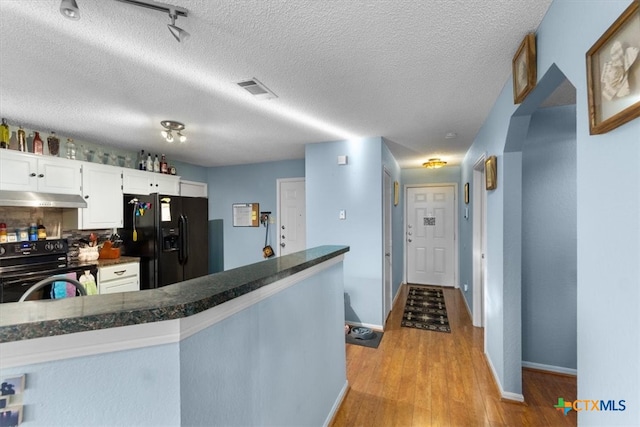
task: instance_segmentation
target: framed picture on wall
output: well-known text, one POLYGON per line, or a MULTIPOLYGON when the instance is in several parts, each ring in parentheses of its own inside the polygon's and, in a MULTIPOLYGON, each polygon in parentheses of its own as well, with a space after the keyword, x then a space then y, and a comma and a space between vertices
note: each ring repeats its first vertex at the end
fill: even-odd
POLYGON ((634 1, 607 30, 586 54, 589 119, 590 134, 601 134, 609 131, 640 116, 640 10, 638 1, 634 1))
POLYGON ((485 161, 485 172, 486 190, 493 190, 497 188, 497 156, 489 156, 485 161))
POLYGON ((465 204, 469 204, 469 183, 466 183, 464 186, 464 202, 465 204))
POLYGON ((535 86, 537 79, 536 48, 535 33, 530 33, 525 36, 512 60, 513 90, 514 100, 514 104, 518 104, 522 102, 535 86))

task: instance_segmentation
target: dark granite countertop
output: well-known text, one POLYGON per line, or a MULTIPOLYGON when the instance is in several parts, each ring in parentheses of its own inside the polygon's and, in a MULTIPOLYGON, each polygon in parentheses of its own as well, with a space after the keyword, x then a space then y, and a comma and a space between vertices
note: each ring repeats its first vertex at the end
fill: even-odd
POLYGON ((156 289, 56 300, 18 302, 0 304, 0 343, 124 326, 188 317, 287 277, 350 251, 348 246, 321 246, 288 255, 274 258, 253 264, 156 289))

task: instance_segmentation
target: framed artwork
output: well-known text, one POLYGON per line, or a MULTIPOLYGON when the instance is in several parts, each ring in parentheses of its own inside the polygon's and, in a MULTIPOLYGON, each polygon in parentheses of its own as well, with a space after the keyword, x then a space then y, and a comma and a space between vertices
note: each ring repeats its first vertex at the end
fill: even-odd
POLYGON ((530 33, 525 36, 512 60, 513 90, 514 100, 514 104, 518 104, 522 102, 535 86, 537 81, 536 46, 535 33, 530 33))
POLYGON ((399 202, 399 183, 398 181, 394 181, 394 206, 397 206, 399 202))
POLYGON ((469 204, 469 183, 466 183, 464 186, 464 202, 465 204, 469 204))
POLYGON ((485 178, 486 190, 493 190, 497 188, 497 156, 489 156, 485 161, 485 178))
POLYGON ((605 133, 619 126, 640 116, 640 11, 639 6, 640 2, 636 0, 630 5, 589 50, 586 54, 589 119, 590 135, 605 133))
POLYGON ((232 206, 232 211, 233 227, 259 227, 259 203, 233 203, 232 206))

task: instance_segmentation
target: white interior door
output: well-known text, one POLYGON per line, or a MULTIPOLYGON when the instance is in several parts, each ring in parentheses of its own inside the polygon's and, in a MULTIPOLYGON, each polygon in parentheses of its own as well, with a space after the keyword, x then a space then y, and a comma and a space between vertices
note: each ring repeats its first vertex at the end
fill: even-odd
POLYGON ((455 286, 455 280, 455 187, 450 184, 445 186, 411 187, 407 188, 407 218, 406 227, 407 279, 408 283, 447 286, 455 286))
POLYGON ((391 218, 393 198, 391 177, 388 171, 384 170, 384 194, 383 201, 384 205, 383 209, 384 225, 384 250, 383 263, 384 267, 383 314, 383 326, 391 310, 392 300, 392 233, 391 218))
POLYGON ((278 179, 278 223, 277 227, 278 235, 278 255, 285 255, 306 249, 306 212, 305 189, 305 182, 304 178, 295 178, 291 179, 278 179))

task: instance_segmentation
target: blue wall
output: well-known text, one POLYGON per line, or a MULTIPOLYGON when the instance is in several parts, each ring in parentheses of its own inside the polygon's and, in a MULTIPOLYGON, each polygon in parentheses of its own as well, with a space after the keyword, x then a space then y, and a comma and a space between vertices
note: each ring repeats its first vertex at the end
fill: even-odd
POLYGON ((562 368, 577 369, 577 339, 576 312, 577 308, 576 185, 576 106, 571 106, 542 109, 532 115, 528 136, 523 148, 522 186, 522 361, 562 368))
MULTIPOLYGON (((266 229, 262 226, 258 227, 232 227, 232 203, 259 203, 260 211, 271 211, 274 217, 277 213, 277 190, 276 181, 280 178, 305 177, 305 163, 303 159, 245 165, 209 168, 208 173, 209 209, 209 219, 222 219, 224 234, 224 269, 226 270, 263 260, 262 250, 264 246, 266 229)), ((271 224, 269 228, 270 242, 272 246, 277 243, 275 226, 271 224)), ((331 242, 335 244, 340 242, 331 242)))
POLYGON ((208 177, 207 174, 208 168, 194 165, 177 161, 173 161, 171 164, 176 167, 177 173, 181 178, 183 180, 193 181, 200 182, 207 182, 208 177))
MULTIPOLYGON (((578 397, 585 399, 625 399, 628 407, 640 407, 640 347, 636 338, 640 325, 640 312, 637 308, 640 298, 640 224, 637 217, 640 210, 640 123, 637 119, 600 136, 589 136, 585 58, 585 53, 629 5, 629 1, 556 1, 552 4, 537 31, 538 90, 545 91, 544 76, 556 65, 575 86, 577 97, 576 112, 577 176, 576 199, 577 223, 577 339, 578 397)), ((488 360, 503 391, 521 394, 521 313, 520 282, 515 272, 519 271, 518 248, 511 252, 510 243, 517 234, 517 226, 511 223, 521 216, 521 204, 518 212, 516 188, 519 183, 517 153, 504 151, 513 115, 518 107, 513 105, 512 84, 509 78, 462 164, 462 182, 471 181, 473 164, 482 153, 498 155, 498 188, 487 193, 487 319, 485 334, 488 360)), ((584 425, 640 425, 640 411, 628 409, 622 412, 583 411, 578 414, 579 422, 584 425)), ((471 263, 463 263, 461 274, 471 280, 471 263)), ((468 229, 462 237, 469 246, 472 239, 468 229)), ((467 302, 471 302, 472 293, 466 293, 467 302)))
POLYGON ((307 145, 305 152, 307 216, 307 245, 311 247, 328 244, 347 245, 351 248, 344 261, 345 308, 347 321, 378 327, 382 327, 383 265, 383 239, 382 204, 383 186, 382 139, 378 137, 352 141, 327 142, 307 145), (348 155, 348 165, 338 165, 336 158, 341 155, 348 155), (346 220, 339 220, 339 210, 346 210, 346 220))

